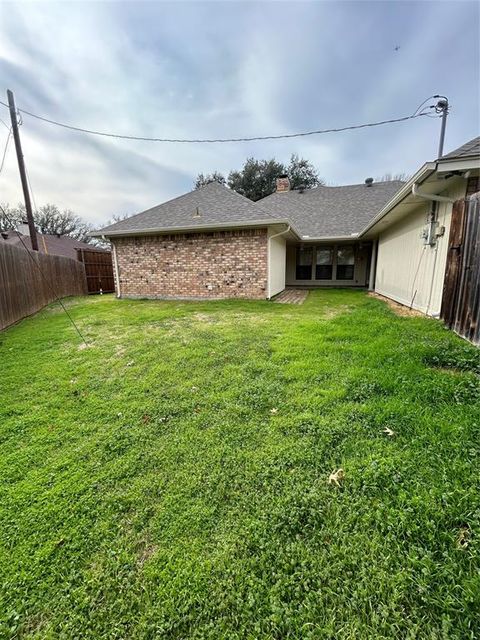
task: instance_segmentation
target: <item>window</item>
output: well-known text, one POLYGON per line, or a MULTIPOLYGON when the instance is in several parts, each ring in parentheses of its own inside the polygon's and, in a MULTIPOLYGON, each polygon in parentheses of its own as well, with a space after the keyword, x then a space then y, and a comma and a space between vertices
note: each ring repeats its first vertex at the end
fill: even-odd
POLYGON ((347 246, 339 246, 337 249, 337 259, 336 280, 354 280, 354 275, 355 257, 354 248, 351 244, 347 246))
POLYGON ((312 276, 312 272, 313 250, 311 247, 300 247, 297 249, 296 268, 296 280, 311 280, 312 276))
POLYGON ((324 247, 316 247, 316 260, 315 279, 320 280, 332 280, 333 264, 333 249, 329 246, 324 247))

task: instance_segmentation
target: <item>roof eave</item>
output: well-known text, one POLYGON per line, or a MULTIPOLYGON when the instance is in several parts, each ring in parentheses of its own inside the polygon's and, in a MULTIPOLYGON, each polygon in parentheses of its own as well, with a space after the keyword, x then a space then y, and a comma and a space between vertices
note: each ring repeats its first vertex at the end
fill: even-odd
POLYGON ((304 235, 300 237, 302 242, 318 242, 322 241, 322 242, 326 241, 331 242, 342 241, 346 241, 350 240, 351 241, 355 240, 359 237, 359 233, 348 234, 350 235, 326 236, 312 236, 304 235))
POLYGON ((103 237, 107 238, 114 237, 126 237, 175 233, 187 233, 199 231, 209 231, 244 228, 251 228, 266 227, 278 224, 283 224, 288 225, 293 233, 300 239, 302 237, 289 220, 284 218, 280 219, 267 219, 244 221, 232 223, 210 223, 202 225, 197 225, 189 227, 185 226, 169 227, 155 227, 142 229, 120 230, 114 230, 110 231, 106 230, 91 231, 88 235, 92 237, 103 237))
POLYGON ((480 157, 477 155, 473 155, 468 157, 454 158, 449 158, 441 159, 437 161, 438 165, 438 169, 437 169, 439 173, 446 173, 454 171, 464 171, 473 169, 475 170, 480 169, 480 157))
POLYGON ((358 235, 358 237, 362 237, 381 220, 396 206, 411 193, 413 184, 417 183, 421 184, 424 180, 436 170, 437 166, 437 162, 427 162, 411 177, 372 220, 368 224, 358 235))

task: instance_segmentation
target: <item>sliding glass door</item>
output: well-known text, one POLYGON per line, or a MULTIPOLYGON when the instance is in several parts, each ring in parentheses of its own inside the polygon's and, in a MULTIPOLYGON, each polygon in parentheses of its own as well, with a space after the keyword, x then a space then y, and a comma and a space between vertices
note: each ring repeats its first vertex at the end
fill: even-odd
POLYGON ((333 275, 333 246, 316 246, 316 259, 315 280, 331 280, 333 275))
POLYGON ((297 247, 296 264, 296 280, 311 280, 312 278, 313 247, 297 247))
POLYGON ((295 280, 300 281, 325 282, 329 281, 333 283, 337 281, 345 282, 354 281, 355 275, 355 257, 356 253, 354 245, 335 245, 316 245, 298 246, 296 249, 295 280))
POLYGON ((354 280, 355 258, 355 250, 353 245, 337 246, 336 275, 336 280, 354 280))

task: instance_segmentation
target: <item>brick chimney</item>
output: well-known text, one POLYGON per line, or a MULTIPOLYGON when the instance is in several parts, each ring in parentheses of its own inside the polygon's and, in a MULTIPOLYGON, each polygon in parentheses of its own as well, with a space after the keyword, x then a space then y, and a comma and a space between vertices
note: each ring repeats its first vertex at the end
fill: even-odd
POLYGON ((290 191, 290 181, 287 175, 285 174, 277 177, 276 182, 276 192, 280 193, 281 192, 286 192, 290 191))

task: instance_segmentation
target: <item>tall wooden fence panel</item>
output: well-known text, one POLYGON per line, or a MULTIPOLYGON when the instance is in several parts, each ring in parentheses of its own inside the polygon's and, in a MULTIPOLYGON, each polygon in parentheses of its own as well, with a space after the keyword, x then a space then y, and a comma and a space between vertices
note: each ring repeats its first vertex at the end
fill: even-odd
POLYGON ((82 263, 73 259, 60 256, 43 254, 31 251, 27 252, 26 248, 9 245, 0 241, 0 330, 27 316, 31 315, 54 300, 55 296, 62 297, 74 295, 83 295, 87 293, 85 270, 82 263))
POLYGON ((447 325, 457 333, 475 344, 480 344, 480 193, 469 197, 464 201, 458 201, 454 204, 444 285, 441 315, 447 325))
POLYGON ((92 294, 99 293, 111 293, 115 291, 112 258, 111 252, 94 248, 90 249, 82 249, 76 249, 78 258, 84 264, 86 273, 88 292, 92 294))

